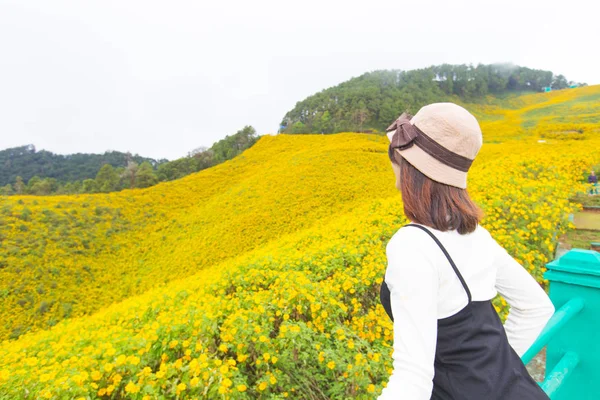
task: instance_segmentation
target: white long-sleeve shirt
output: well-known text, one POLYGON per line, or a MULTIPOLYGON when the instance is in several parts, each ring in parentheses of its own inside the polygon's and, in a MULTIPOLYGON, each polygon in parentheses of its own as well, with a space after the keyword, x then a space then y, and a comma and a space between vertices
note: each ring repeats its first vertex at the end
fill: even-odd
MULTIPOLYGON (((387 244, 386 251, 388 263, 385 275, 385 281, 390 291, 392 313, 394 317, 393 330, 393 371, 378 400, 429 400, 433 389, 434 363, 437 335, 437 320, 454 315, 464 308, 468 302, 467 295, 459 280, 441 249, 427 233, 415 227, 402 227, 394 234, 387 244)), ((497 243, 486 229, 479 225, 474 232, 461 236, 456 230, 443 232, 426 226, 442 243, 455 263, 471 292, 473 301, 491 300, 499 292, 511 307, 504 327, 510 344, 519 356, 523 355, 539 334, 554 312, 554 307, 545 292, 530 274, 501 246, 497 243)))

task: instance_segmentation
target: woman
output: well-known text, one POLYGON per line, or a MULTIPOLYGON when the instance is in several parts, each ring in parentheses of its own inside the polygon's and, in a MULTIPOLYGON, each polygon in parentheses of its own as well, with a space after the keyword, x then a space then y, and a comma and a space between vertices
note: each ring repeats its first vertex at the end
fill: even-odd
POLYGON ((477 120, 467 110, 453 103, 435 103, 424 107, 413 117, 403 113, 388 129, 389 153, 396 179, 396 186, 402 195, 405 214, 411 223, 399 229, 388 242, 386 249, 388 263, 381 291, 382 304, 393 322, 393 372, 379 400, 426 400, 430 399, 467 400, 535 400, 548 398, 530 376, 520 358, 537 337, 553 313, 554 308, 545 292, 529 273, 501 247, 479 223, 483 213, 467 195, 467 173, 482 144, 482 134, 477 120), (511 306, 508 318, 503 326, 491 302, 499 292, 511 306))

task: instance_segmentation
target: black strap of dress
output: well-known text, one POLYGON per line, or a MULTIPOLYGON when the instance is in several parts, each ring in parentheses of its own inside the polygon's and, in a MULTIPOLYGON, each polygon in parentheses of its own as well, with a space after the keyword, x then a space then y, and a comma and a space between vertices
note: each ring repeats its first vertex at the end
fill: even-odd
POLYGON ((434 234, 428 229, 421 225, 412 224, 408 224, 404 226, 411 226, 416 227, 424 231, 433 238, 433 239, 441 249, 451 265, 454 271, 461 283, 468 296, 468 303, 471 303, 472 300, 471 293, 463 277, 445 248, 434 234))

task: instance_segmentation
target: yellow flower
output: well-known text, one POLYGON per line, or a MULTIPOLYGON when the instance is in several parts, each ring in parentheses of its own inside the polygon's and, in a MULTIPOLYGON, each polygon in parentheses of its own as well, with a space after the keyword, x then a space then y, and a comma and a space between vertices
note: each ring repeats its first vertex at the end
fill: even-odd
POLYGON ((333 361, 331 361, 327 363, 327 367, 330 369, 334 369, 335 367, 335 362, 333 361))
POLYGON ((320 352, 318 355, 318 358, 319 362, 323 362, 325 359, 325 354, 324 352, 320 352))
POLYGON ((260 391, 264 391, 267 387, 268 386, 266 382, 265 383, 264 381, 259 384, 258 388, 260 391))
POLYGON ((92 380, 97 381, 101 379, 102 377, 101 371, 95 370, 93 372, 92 370, 91 376, 92 380))
POLYGON ((112 379, 113 383, 116 385, 118 385, 122 380, 122 376, 119 374, 115 374, 112 379))
POLYGON ((138 365, 140 362, 140 358, 136 356, 131 356, 127 357, 129 364, 134 365, 138 365))
POLYGON ((243 392, 247 390, 247 386, 243 384, 241 384, 237 386, 237 389, 239 392, 243 392))
POLYGON ((130 381, 125 387, 125 391, 128 393, 133 393, 131 394, 138 393, 140 390, 139 386, 134 383, 130 381))

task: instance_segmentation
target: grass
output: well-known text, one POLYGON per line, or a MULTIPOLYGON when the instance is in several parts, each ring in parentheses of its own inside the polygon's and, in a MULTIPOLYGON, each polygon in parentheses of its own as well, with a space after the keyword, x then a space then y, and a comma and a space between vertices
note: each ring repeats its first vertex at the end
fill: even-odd
POLYGON ((595 195, 591 196, 586 194, 579 194, 570 200, 580 203, 584 206, 600 206, 600 195, 595 195))
POLYGON ((591 230, 600 232, 600 213, 592 212, 579 212, 574 215, 574 224, 578 230, 591 230))
POLYGON ((561 242, 565 243, 571 248, 590 249, 590 242, 600 242, 600 231, 588 230, 581 229, 577 229, 571 231, 566 234, 561 242))

